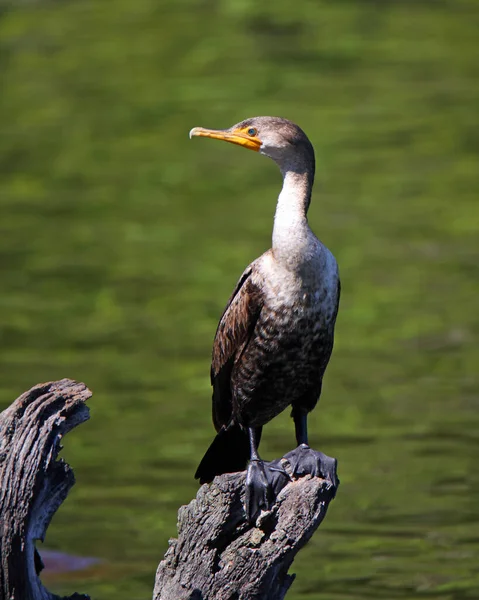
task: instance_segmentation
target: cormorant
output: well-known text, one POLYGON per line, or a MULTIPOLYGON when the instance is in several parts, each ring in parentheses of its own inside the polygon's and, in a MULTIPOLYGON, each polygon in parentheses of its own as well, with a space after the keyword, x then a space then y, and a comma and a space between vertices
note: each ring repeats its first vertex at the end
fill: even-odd
POLYGON ((202 460, 195 475, 201 483, 210 482, 218 474, 243 470, 249 461, 246 482, 246 513, 249 521, 253 521, 261 509, 269 507, 278 479, 283 471, 279 461, 264 463, 257 453, 263 426, 291 404, 298 448, 287 455, 295 474, 308 473, 325 476, 336 486, 335 460, 309 448, 307 430, 307 415, 315 406, 320 396, 323 376, 333 348, 334 327, 339 304, 340 284, 337 263, 331 252, 315 237, 308 224, 307 213, 310 202, 315 170, 314 150, 305 133, 291 121, 276 117, 255 117, 243 121, 226 130, 213 130, 195 126, 190 132, 190 137, 201 136, 230 142, 258 152, 273 159, 279 165, 283 178, 283 186, 277 202, 271 248, 247 267, 239 279, 218 325, 213 347, 211 371, 213 420, 217 435, 202 460))

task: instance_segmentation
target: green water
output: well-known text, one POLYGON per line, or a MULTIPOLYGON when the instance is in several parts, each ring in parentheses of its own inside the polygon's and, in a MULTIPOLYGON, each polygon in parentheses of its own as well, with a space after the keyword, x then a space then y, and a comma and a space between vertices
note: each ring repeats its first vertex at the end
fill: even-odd
MULTIPOLYGON (((192 126, 226 127, 248 116, 273 113, 295 120, 306 130, 317 150, 318 178, 309 218, 314 230, 332 250, 340 263, 343 288, 335 351, 327 372, 321 404, 311 417, 311 444, 338 458, 341 487, 323 526, 293 564, 298 577, 288 597, 292 599, 479 599, 479 397, 478 393, 479 191, 479 5, 476 0, 319 1, 187 0, 54 1, 3 3, 0 18, 0 401, 2 408, 35 383, 67 377, 85 381, 93 391, 90 421, 68 436, 63 455, 74 466, 78 483, 48 529, 47 548, 102 559, 102 564, 88 571, 45 579, 57 594, 83 590, 99 600, 145 599, 151 596, 155 569, 176 529, 176 511, 197 492, 193 472, 214 431, 210 422, 209 357, 215 325, 232 288, 245 265, 269 247, 274 207, 281 180, 274 164, 252 152, 210 140, 187 140, 192 126)), ((265 458, 279 457, 294 446, 293 425, 285 413, 266 428, 262 447, 265 458)))

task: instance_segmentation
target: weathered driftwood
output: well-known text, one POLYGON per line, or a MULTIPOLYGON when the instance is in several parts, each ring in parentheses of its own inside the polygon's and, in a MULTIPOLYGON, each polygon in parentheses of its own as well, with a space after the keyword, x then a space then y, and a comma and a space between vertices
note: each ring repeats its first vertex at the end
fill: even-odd
POLYGON ((253 527, 246 523, 243 505, 245 474, 232 474, 216 477, 212 484, 201 487, 195 500, 180 509, 178 516, 178 539, 170 540, 170 547, 157 570, 153 600, 282 600, 294 579, 294 575, 288 575, 288 571, 298 551, 305 545, 322 521, 336 490, 324 480, 309 475, 288 483, 280 493, 272 510, 262 513, 253 527))
MULTIPOLYGON (((244 494, 244 473, 218 476, 212 484, 201 487, 195 500, 180 508, 178 518, 179 538, 170 542, 170 546, 157 571, 153 600, 234 600, 282 600, 295 577, 287 572, 298 551, 305 545, 321 522, 337 489, 320 478, 308 476, 290 481, 285 477, 285 485, 271 510, 261 514, 254 526, 246 522, 243 506, 244 494)), ((46 590, 38 576, 42 566, 41 559, 35 548, 35 539, 43 540, 51 519, 74 483, 73 471, 62 459, 57 460, 63 435, 88 418, 89 414, 85 401, 92 395, 84 384, 65 379, 60 381, 38 385, 21 396, 0 415, 0 549, 2 562, 0 572, 0 600, 54 600, 59 598, 46 590)), ((86 595, 72 594, 70 600, 89 599, 86 595)), ((288 461, 282 461, 285 471, 290 472, 288 461)))
MULTIPOLYGON (((63 435, 90 417, 85 401, 92 395, 84 384, 65 379, 60 381, 38 385, 22 395, 8 408, 0 414, 0 549, 1 557, 0 580, 0 600, 52 600, 58 598, 46 590, 38 576, 42 566, 41 559, 35 548, 35 540, 43 539, 52 517, 69 492, 75 481, 73 471, 62 459, 57 460, 63 435)), ((89 597, 75 594, 69 598, 78 600, 89 597)))

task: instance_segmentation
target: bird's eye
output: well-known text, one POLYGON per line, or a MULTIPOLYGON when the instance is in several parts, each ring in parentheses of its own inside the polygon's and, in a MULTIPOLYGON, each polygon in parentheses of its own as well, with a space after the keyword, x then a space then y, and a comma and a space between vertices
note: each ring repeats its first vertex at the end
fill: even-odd
POLYGON ((252 137, 257 135, 257 131, 256 128, 250 128, 247 130, 247 134, 252 137))

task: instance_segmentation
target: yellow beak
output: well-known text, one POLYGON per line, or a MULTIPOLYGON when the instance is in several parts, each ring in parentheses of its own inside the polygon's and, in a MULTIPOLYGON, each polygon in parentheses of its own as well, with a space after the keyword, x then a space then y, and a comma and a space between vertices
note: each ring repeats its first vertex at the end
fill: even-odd
POLYGON ((203 137, 207 137, 224 141, 239 145, 255 151, 259 151, 262 144, 262 142, 257 136, 250 136, 240 130, 213 130, 200 127, 194 127, 189 134, 190 139, 195 136, 203 137))

